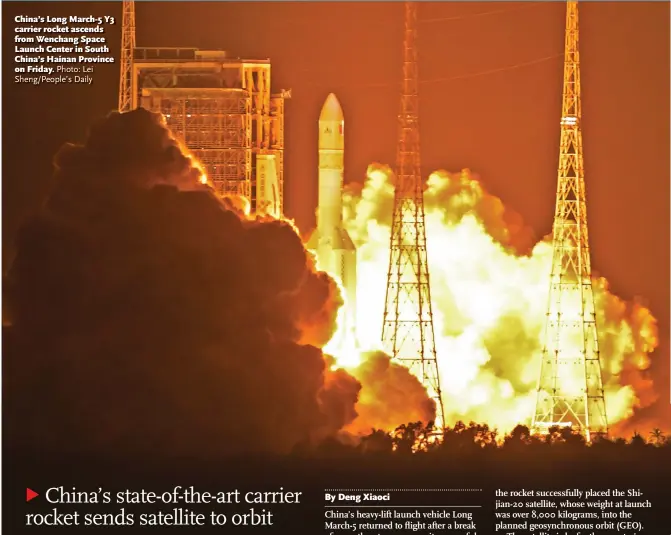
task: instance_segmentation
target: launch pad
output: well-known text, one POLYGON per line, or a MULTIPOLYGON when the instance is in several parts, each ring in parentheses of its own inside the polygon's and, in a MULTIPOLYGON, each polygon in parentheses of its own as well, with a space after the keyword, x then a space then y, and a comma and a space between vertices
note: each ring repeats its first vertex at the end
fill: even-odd
MULTIPOLYGON (((119 111, 142 107, 161 113, 171 131, 205 167, 209 181, 221 195, 240 195, 248 199, 252 213, 283 216, 284 101, 288 93, 270 94, 270 61, 233 58, 221 51, 190 48, 135 48, 134 2, 125 0, 119 111)), ((582 146, 577 2, 568 0, 565 43, 564 84, 559 181, 554 229, 554 249, 544 349, 531 428, 535 434, 546 434, 555 428, 583 431, 587 440, 608 435, 608 430, 588 245, 582 146), (564 339, 576 338, 577 350, 564 339)), ((382 338, 386 350, 420 380, 437 406, 436 428, 445 426, 434 330, 426 242, 419 140, 419 80, 417 70, 417 5, 406 1, 403 64, 403 80, 396 168, 397 189, 395 193, 382 338)), ((346 231, 342 215, 344 116, 335 95, 328 96, 319 120, 319 204, 316 230, 306 245, 316 255, 318 267, 338 280, 346 305, 338 319, 338 343, 329 348, 343 347, 348 339, 356 339, 356 304, 357 268, 356 247, 346 231)))

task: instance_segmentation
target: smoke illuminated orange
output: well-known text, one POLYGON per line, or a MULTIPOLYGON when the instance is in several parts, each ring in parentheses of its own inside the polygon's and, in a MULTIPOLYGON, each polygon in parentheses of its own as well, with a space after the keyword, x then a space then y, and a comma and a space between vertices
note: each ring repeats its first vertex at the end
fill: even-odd
MULTIPOLYGON (((519 423, 529 424, 534 407, 548 297, 552 248, 548 240, 539 241, 526 256, 514 248, 516 229, 509 223, 502 201, 487 193, 478 179, 466 170, 459 173, 435 172, 429 178, 425 195, 427 236, 436 341, 447 426, 460 420, 481 422, 506 433, 519 423)), ((358 249, 357 344, 338 333, 323 350, 335 356, 337 363, 357 376, 356 368, 368 352, 379 348, 389 254, 389 238, 393 193, 390 170, 381 166, 371 166, 361 192, 347 191, 344 198, 345 224, 358 249)), ((649 367, 651 354, 658 345, 656 321, 649 310, 637 303, 627 303, 610 293, 606 279, 594 279, 594 289, 608 417, 611 425, 628 418, 635 407, 652 402, 651 384, 641 373, 649 367)), ((361 427, 385 427, 382 422, 369 421, 361 427)), ((366 382, 362 382, 362 399, 368 394, 366 382)))

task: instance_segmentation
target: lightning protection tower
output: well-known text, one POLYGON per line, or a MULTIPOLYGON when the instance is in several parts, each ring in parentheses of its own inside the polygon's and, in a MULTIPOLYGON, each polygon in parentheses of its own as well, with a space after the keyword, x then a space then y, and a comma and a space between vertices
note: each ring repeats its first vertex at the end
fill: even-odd
POLYGON ((135 8, 134 1, 130 0, 124 0, 122 6, 122 29, 121 52, 120 81, 118 111, 124 112, 132 110, 132 70, 134 50, 136 46, 135 23, 135 8))
POLYGON ((597 436, 607 435, 608 428, 602 379, 592 283, 588 238, 581 124, 580 79, 578 37, 578 2, 569 0, 567 6, 561 135, 556 206, 553 228, 553 256, 544 346, 537 392, 536 407, 532 425, 535 432, 544 433, 553 426, 578 428, 589 442, 597 436))
POLYGON ((418 114, 417 20, 417 4, 406 1, 403 60, 403 83, 399 122, 399 137, 397 151, 396 181, 390 243, 390 256, 382 333, 383 344, 393 357, 407 367, 423 384, 436 405, 436 427, 441 430, 445 424, 434 336, 433 319, 427 257, 423 195, 423 183, 420 170, 420 152, 418 114))

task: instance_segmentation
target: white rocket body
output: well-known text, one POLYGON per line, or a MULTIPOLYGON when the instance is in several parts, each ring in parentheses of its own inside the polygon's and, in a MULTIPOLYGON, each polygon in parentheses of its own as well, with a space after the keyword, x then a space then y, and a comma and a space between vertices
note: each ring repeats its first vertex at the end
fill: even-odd
MULTIPOLYGON (((323 105, 319 119, 319 129, 318 148, 319 152, 318 189, 317 227, 308 243, 308 247, 317 257, 320 269, 329 273, 337 279, 344 291, 347 308, 338 320, 344 322, 344 329, 338 329, 343 334, 348 334, 351 342, 356 342, 356 249, 343 224, 342 203, 344 165, 344 118, 341 106, 334 94, 330 94, 323 105)), ((346 340, 333 340, 338 345, 346 340)))

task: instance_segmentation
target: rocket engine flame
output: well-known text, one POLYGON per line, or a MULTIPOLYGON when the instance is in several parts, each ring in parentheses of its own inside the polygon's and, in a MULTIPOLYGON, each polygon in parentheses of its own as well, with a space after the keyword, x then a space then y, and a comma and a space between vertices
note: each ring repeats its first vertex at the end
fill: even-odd
MULTIPOLYGON (((488 193, 478 178, 467 169, 458 174, 438 170, 429 177, 425 194, 426 222, 436 343, 447 426, 459 420, 483 422, 506 433, 519 423, 529 423, 534 407, 546 316, 552 251, 551 240, 545 239, 533 244, 519 217, 505 208, 501 200, 488 193)), ((611 427, 631 416, 635 408, 651 404, 655 398, 651 382, 645 375, 652 353, 658 345, 656 321, 651 312, 639 303, 627 303, 611 293, 605 278, 595 278, 593 283, 608 417, 611 427)), ((361 297, 356 314, 360 348, 379 348, 389 254, 389 238, 394 191, 389 168, 373 164, 369 168, 365 185, 349 189, 344 196, 344 222, 358 252, 358 293, 361 297)), ((341 348, 330 348, 335 355, 337 363, 348 368, 363 384, 359 403, 367 398, 367 382, 354 365, 367 367, 366 357, 341 348)), ((367 411, 357 409, 362 418, 367 411)))
MULTIPOLYGON (((159 443, 168 454, 210 456, 243 451, 287 452, 305 440, 317 440, 341 431, 360 435, 374 428, 392 430, 405 422, 433 420, 436 410, 416 376, 378 350, 384 300, 393 189, 388 168, 371 167, 365 185, 344 195, 344 228, 357 246, 358 293, 358 341, 335 335, 338 319, 351 303, 333 278, 319 270, 292 221, 250 215, 242 199, 216 197, 203 172, 154 114, 140 110, 112 115, 94 125, 84 145, 66 145, 56 157, 56 183, 47 204, 20 230, 15 260, 5 279, 11 324, 5 326, 7 421, 14 446, 48 442, 56 450, 151 453, 159 443)), ((474 176, 466 171, 455 174, 436 172, 430 177, 426 194, 427 229, 437 347, 448 426, 458 420, 474 420, 507 431, 532 415, 552 249, 546 240, 530 246, 524 230, 474 176)), ((596 279, 594 287, 610 423, 625 420, 635 407, 652 404, 655 393, 645 373, 658 340, 655 319, 643 305, 625 302, 610 293, 606 280, 596 279)))

